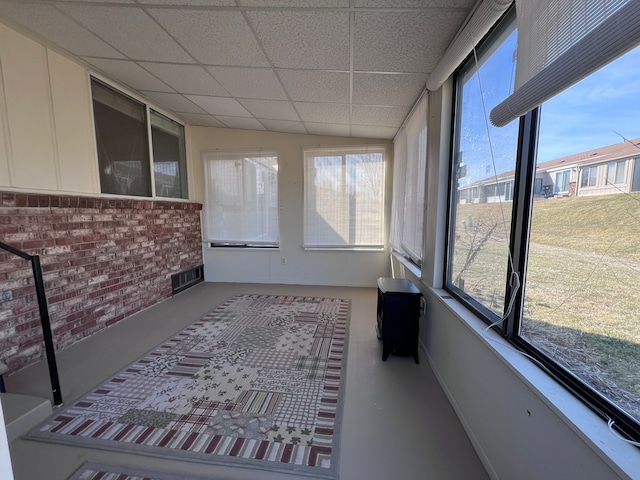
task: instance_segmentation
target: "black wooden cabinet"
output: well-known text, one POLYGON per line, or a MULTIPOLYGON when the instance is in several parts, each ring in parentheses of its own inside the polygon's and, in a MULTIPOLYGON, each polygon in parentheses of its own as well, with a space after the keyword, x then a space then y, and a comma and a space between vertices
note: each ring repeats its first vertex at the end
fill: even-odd
POLYGON ((382 360, 386 361, 390 353, 413 356, 416 363, 419 363, 418 354, 418 344, 419 322, 421 310, 421 293, 409 279, 378 278, 377 321, 376 329, 378 336, 383 342, 383 353, 382 360))

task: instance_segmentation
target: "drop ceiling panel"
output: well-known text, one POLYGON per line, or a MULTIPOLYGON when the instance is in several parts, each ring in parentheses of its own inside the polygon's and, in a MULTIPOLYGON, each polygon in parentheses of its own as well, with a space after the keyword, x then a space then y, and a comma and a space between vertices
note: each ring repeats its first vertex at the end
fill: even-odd
POLYGON ((284 11, 275 12, 259 11, 250 11, 246 13, 256 32, 257 36, 274 66, 281 68, 316 69, 349 70, 349 13, 345 11, 284 11))
POLYGON ((223 128, 226 126, 211 115, 201 114, 187 113, 183 113, 180 115, 192 125, 204 126, 219 127, 223 128))
POLYGON ((360 71, 428 73, 433 69, 466 16, 464 12, 449 11, 423 12, 409 11, 405 12, 355 12, 354 70, 360 71))
POLYGON ((140 65, 177 91, 187 94, 196 94, 218 96, 229 96, 229 94, 202 66, 153 63, 140 62, 140 65))
POLYGON ((299 118, 291 103, 282 101, 247 99, 239 99, 239 101, 254 117, 262 119, 273 119, 280 120, 299 121, 299 118))
POLYGON ((317 0, 243 0, 242 5, 250 7, 292 7, 296 8, 309 7, 336 8, 349 8, 349 0, 323 0, 320 2, 317 0))
POLYGON ((354 125, 351 129, 352 136, 356 137, 369 138, 393 139, 397 132, 397 128, 384 127, 368 126, 360 126, 354 125))
POLYGON ((314 70, 278 70, 278 74, 287 93, 292 100, 315 102, 348 103, 350 95, 350 76, 349 72, 337 72, 314 70))
POLYGON ((197 6, 208 6, 213 7, 236 6, 236 0, 137 0, 138 3, 142 4, 165 5, 197 6))
POLYGON ((241 12, 216 10, 214 11, 200 10, 148 9, 149 13, 201 63, 210 65, 269 66, 267 61, 244 18, 241 12))
POLYGON ((207 68, 223 87, 235 97, 246 98, 278 100, 286 100, 287 98, 278 79, 271 69, 226 67, 209 67, 207 68))
POLYGON ((219 119, 230 128, 244 129, 251 130, 267 130, 258 120, 251 118, 229 117, 222 116, 218 116, 219 119))
POLYGON ((438 8, 468 8, 472 7, 476 0, 355 0, 355 7, 358 8, 438 8))
POLYGON ((266 119, 260 119, 260 123, 264 125, 268 130, 277 132, 292 133, 306 134, 307 132, 303 124, 299 122, 282 120, 266 119))
POLYGON ((350 136, 351 134, 350 129, 348 125, 343 125, 327 123, 323 123, 305 122, 305 125, 310 134, 315 135, 340 136, 350 136))
POLYGON ((92 33, 50 5, 41 5, 1 1, 0 6, 3 13, 17 22, 36 32, 41 36, 57 44, 61 47, 77 55, 95 56, 113 58, 125 58, 119 52, 92 33))
POLYGON ((384 105, 397 106, 413 106, 418 97, 425 87, 426 79, 426 75, 420 74, 384 74, 354 73, 353 78, 353 103, 374 105, 383 102, 384 105))
POLYGON ((85 60, 96 67, 109 77, 117 79, 132 88, 140 90, 145 89, 162 92, 173 92, 173 89, 162 82, 134 62, 123 60, 101 59, 84 57, 85 60))
POLYGON ((195 95, 187 95, 188 98, 208 112, 215 115, 246 117, 251 117, 251 114, 235 99, 231 98, 195 95))
POLYGON ((207 114, 204 110, 182 95, 175 93, 166 93, 146 91, 140 91, 147 97, 168 109, 181 114, 188 113, 207 114))
POLYGON ((352 111, 352 123, 356 125, 381 126, 384 127, 394 127, 399 128, 409 112, 410 107, 368 106, 354 105, 352 111))
POLYGON ((295 102, 295 107, 304 122, 336 123, 349 124, 349 105, 341 104, 327 104, 317 103, 295 102))
POLYGON ((142 9, 117 6, 58 4, 59 8, 131 59, 140 60, 175 62, 187 63, 192 61, 191 56, 178 44, 155 22, 142 9))
POLYGON ((6 16, 8 25, 20 24, 48 45, 52 44, 77 55, 105 77, 139 91, 150 100, 151 107, 174 112, 192 124, 326 135, 391 138, 424 88, 426 79, 467 17, 477 0, 0 0, 0 22, 6 16))

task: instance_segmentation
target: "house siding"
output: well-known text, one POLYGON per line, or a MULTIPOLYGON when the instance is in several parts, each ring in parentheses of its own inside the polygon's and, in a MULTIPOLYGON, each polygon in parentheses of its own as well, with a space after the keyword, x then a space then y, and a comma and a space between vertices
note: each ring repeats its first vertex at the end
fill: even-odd
MULTIPOLYGON (((171 296, 171 275, 202 264, 202 251, 199 203, 86 197, 65 195, 45 195, 5 192, 0 194, 0 239, 9 245, 40 257, 56 349, 62 349, 81 339, 171 296)), ((14 371, 41 359, 44 355, 39 313, 30 263, 9 253, 0 253, 0 284, 3 292, 10 292, 11 299, 0 304, 0 358, 14 371)))

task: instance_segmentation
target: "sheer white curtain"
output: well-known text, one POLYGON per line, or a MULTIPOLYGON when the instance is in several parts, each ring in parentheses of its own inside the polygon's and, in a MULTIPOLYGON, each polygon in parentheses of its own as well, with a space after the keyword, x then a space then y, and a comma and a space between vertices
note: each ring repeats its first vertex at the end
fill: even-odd
POLYGON ((406 254, 415 262, 420 264, 422 259, 423 222, 425 195, 427 116, 427 96, 425 92, 397 135, 394 142, 394 173, 390 243, 393 249, 406 254))
POLYGON ((518 34, 518 42, 515 89, 513 94, 493 109, 490 116, 492 123, 497 126, 503 126, 534 108, 640 44, 640 0, 516 0, 516 11, 518 34))

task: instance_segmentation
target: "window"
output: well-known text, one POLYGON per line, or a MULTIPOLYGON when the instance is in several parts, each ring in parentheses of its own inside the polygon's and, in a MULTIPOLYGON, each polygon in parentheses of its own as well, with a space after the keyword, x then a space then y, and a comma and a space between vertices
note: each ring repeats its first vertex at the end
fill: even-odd
POLYGON ((390 244, 395 251, 408 258, 417 265, 421 266, 422 260, 423 224, 425 189, 426 150, 427 128, 427 95, 423 95, 404 125, 397 134, 394 143, 393 199, 392 203, 390 244))
POLYGON ((511 197, 511 184, 499 182, 499 176, 512 176, 515 170, 518 135, 517 121, 504 128, 487 127, 485 108, 491 108, 509 95, 513 87, 513 62, 517 36, 513 19, 495 35, 495 48, 479 52, 478 64, 469 61, 457 75, 455 139, 450 204, 447 283, 455 295, 466 300, 476 309, 497 318, 503 313, 509 252, 509 234, 511 227, 511 207, 500 203, 511 197))
POLYGON ((148 108, 145 104, 131 98, 92 78, 91 85, 101 190, 101 193, 149 197, 153 196, 153 189, 157 197, 188 198, 184 127, 176 122, 148 108), (150 155, 148 137, 148 121, 149 117, 151 125, 152 150, 150 155), (153 175, 151 168, 151 157, 153 157, 153 175))
POLYGON ((565 170, 561 172, 557 172, 555 178, 554 193, 564 193, 569 191, 570 170, 565 170))
POLYGON ((620 161, 607 163, 607 184, 609 185, 620 184, 624 183, 625 163, 627 163, 624 160, 620 161))
MULTIPOLYGON (((476 62, 473 56, 455 76, 454 137, 451 168, 448 245, 445 288, 524 353, 535 360, 622 435, 640 441, 640 323, 637 314, 640 303, 640 258, 636 244, 640 229, 640 194, 632 185, 629 192, 621 188, 601 192, 594 188, 582 197, 581 191, 560 201, 536 195, 543 183, 534 177, 537 165, 569 156, 585 159, 581 154, 605 147, 628 148, 631 157, 640 144, 640 127, 632 120, 640 116, 640 107, 635 100, 635 80, 640 74, 640 46, 546 101, 500 131, 484 128, 480 121, 493 102, 505 97, 503 91, 495 92, 497 79, 508 78, 513 65, 508 27, 501 26, 479 46, 476 62), (499 193, 497 182, 482 182, 489 159, 493 175, 514 175, 513 202, 489 203, 489 195, 499 193), (479 185, 487 195, 474 196, 470 192, 479 185), (486 110, 480 107, 481 96, 487 101, 486 110), (470 81, 475 73, 481 78, 470 81)), ((609 185, 624 183, 626 160, 601 163, 609 185)), ((582 166, 576 178, 582 188, 597 186, 599 165, 582 166)), ((555 180, 554 192, 569 191, 571 173, 569 169, 557 172, 548 180, 555 180)))
POLYGON ((583 167, 582 171, 581 182, 581 187, 589 187, 596 186, 597 182, 597 166, 592 166, 590 167, 583 167))
POLYGON ((277 247, 279 242, 278 221, 278 166, 277 153, 272 151, 213 151, 203 153, 203 158, 205 173, 205 194, 206 208, 203 212, 205 241, 214 246, 245 247, 277 247))
POLYGON ((159 197, 180 198, 188 198, 186 167, 185 138, 184 127, 171 119, 151 110, 151 124, 155 189, 155 195, 159 197))
POLYGON ((304 149, 304 209, 305 213, 304 228, 304 248, 371 249, 382 249, 384 245, 384 180, 385 160, 384 147, 376 146, 365 146, 361 147, 348 147, 309 149, 304 149))

